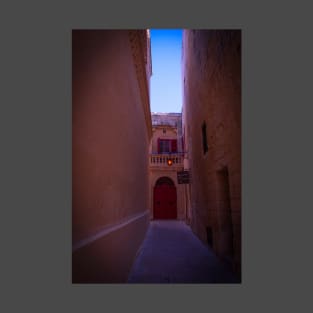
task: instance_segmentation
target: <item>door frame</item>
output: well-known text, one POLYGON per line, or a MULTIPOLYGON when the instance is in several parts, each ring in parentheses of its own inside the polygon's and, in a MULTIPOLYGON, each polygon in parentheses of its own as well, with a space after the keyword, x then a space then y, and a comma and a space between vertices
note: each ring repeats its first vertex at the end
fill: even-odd
MULTIPOLYGON (((156 213, 155 202, 155 191, 158 186, 162 186, 164 184, 171 186, 174 189, 175 193, 175 217, 168 219, 177 219, 178 212, 177 207, 177 188, 174 182, 170 177, 166 176, 162 176, 157 179, 154 186, 153 187, 153 219, 161 219, 154 216, 156 216, 155 211, 156 213)), ((166 219, 168 218, 163 218, 166 219)))

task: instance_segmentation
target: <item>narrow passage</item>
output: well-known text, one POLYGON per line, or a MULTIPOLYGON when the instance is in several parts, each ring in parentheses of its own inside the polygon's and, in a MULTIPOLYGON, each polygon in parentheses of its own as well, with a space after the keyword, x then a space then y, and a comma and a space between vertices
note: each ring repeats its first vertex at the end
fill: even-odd
POLYGON ((131 271, 128 278, 128 283, 227 283, 240 283, 233 273, 219 260, 210 248, 202 243, 193 233, 190 227, 181 221, 171 220, 155 221, 151 221, 145 238, 139 250, 131 271))

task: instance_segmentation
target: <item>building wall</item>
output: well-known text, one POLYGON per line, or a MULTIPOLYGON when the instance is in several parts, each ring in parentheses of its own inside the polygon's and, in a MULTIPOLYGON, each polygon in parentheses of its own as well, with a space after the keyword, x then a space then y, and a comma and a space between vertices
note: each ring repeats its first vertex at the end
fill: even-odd
POLYGON ((158 138, 167 139, 177 139, 177 128, 175 127, 163 126, 165 127, 160 126, 162 127, 154 127, 153 129, 153 133, 151 143, 150 153, 158 153, 158 138), (165 133, 163 133, 163 130, 165 130, 165 133))
POLYGON ((239 30, 229 31, 205 31, 185 30, 183 34, 183 54, 182 58, 183 84, 183 132, 185 137, 187 153, 185 162, 185 166, 190 168, 192 178, 190 186, 190 199, 191 225, 193 230, 203 242, 210 243, 221 258, 230 262, 239 274, 241 270, 241 34, 239 30), (208 146, 208 151, 204 154, 202 140, 202 124, 206 122, 206 131, 208 146), (228 176, 223 174, 222 169, 228 170, 228 176), (235 252, 230 256, 231 244, 235 252), (210 231, 212 231, 212 244, 210 240, 210 231), (227 190, 227 181, 229 185, 229 193, 227 190), (227 192, 229 195, 229 203, 227 197, 227 192), (232 238, 231 243, 228 236, 232 238))
POLYGON ((118 30, 112 31, 84 30, 75 30, 72 34, 72 162, 72 231, 73 245, 72 266, 73 282, 125 282, 137 250, 143 238, 149 222, 148 199, 149 174, 148 169, 148 152, 152 129, 149 105, 149 74, 145 60, 146 51, 144 47, 151 44, 146 39, 146 31, 130 31, 118 30))
MULTIPOLYGON (((165 176, 171 178, 175 185, 177 194, 177 220, 186 220, 185 197, 185 185, 181 184, 178 184, 177 176, 177 172, 183 170, 183 157, 181 154, 177 154, 173 157, 178 157, 182 162, 174 163, 170 166, 166 164, 150 164, 149 187, 149 202, 150 218, 153 219, 153 196, 154 188, 158 179, 165 176)), ((159 113, 157 114, 152 114, 152 125, 153 123, 152 137, 149 150, 150 155, 158 153, 158 138, 165 139, 177 139, 177 153, 182 153, 181 146, 179 144, 180 138, 178 129, 181 124, 181 113, 159 113), (166 133, 163 132, 164 129, 166 133)))

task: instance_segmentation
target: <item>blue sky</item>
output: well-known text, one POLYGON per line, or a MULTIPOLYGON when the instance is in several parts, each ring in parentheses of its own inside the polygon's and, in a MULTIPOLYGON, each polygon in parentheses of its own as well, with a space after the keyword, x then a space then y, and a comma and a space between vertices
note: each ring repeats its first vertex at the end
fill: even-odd
POLYGON ((170 29, 150 29, 151 43, 152 66, 151 89, 150 95, 151 97, 151 112, 181 112, 182 102, 181 62, 182 36, 182 30, 170 29))

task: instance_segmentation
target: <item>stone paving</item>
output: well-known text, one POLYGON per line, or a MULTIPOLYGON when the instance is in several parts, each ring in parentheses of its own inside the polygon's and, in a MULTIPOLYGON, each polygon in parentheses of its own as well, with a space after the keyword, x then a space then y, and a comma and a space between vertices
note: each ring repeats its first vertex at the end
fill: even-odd
POLYGON ((171 220, 155 220, 151 221, 145 238, 139 250, 128 278, 128 283, 168 283, 191 283, 195 284, 199 283, 240 283, 239 279, 222 263, 218 259, 210 247, 206 246, 197 238, 188 225, 181 221, 171 220))

